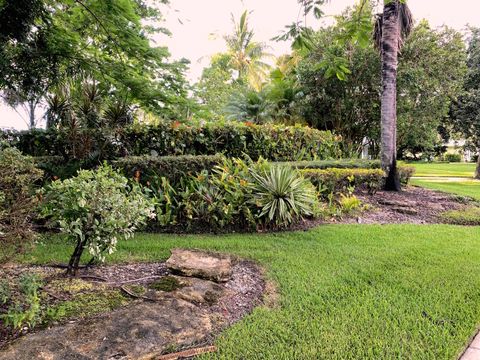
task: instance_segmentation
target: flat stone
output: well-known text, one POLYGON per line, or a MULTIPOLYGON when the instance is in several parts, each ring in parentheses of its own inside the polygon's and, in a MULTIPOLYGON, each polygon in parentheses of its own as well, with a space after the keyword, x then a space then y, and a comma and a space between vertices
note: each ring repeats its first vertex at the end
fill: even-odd
POLYGON ((416 209, 404 207, 393 207, 392 210, 402 214, 411 215, 417 215, 418 213, 418 211, 416 209))
POLYGON ((460 358, 459 360, 480 360, 480 350, 478 349, 472 348, 468 348, 465 352, 460 358))
POLYGON ((212 321, 205 310, 186 301, 170 297, 165 297, 161 301, 153 303, 134 303, 127 307, 116 310, 99 318, 91 319, 43 330, 20 339, 9 346, 5 351, 0 353, 0 360, 29 360, 33 359, 48 360, 61 360, 80 359, 84 360, 97 359, 149 359, 159 355, 173 345, 178 348, 187 347, 205 340, 208 335, 212 330, 212 321))
POLYGON ((407 201, 396 200, 380 199, 378 201, 379 204, 390 206, 403 207, 410 207, 415 205, 415 203, 407 201))
POLYGON ((231 257, 225 255, 202 252, 193 250, 173 249, 171 257, 166 262, 167 267, 174 273, 190 277, 196 277, 217 282, 226 282, 231 278, 232 272, 232 261, 231 257))
POLYGON ((475 348, 479 350, 480 350, 480 331, 475 337, 471 344, 470 343, 470 347, 475 348))
POLYGON ((212 281, 197 278, 174 276, 179 281, 180 287, 172 293, 172 296, 194 303, 205 303, 209 305, 215 304, 219 298, 225 294, 225 288, 212 281))

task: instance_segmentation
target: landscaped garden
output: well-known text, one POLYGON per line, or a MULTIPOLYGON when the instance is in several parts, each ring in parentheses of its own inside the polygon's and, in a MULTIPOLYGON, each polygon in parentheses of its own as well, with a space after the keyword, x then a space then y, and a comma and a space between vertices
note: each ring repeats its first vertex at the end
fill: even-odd
POLYGON ((298 0, 301 17, 275 40, 292 42, 292 52, 269 62, 268 46, 255 40, 248 11, 232 18, 233 32, 224 36, 225 52, 213 55, 196 84, 186 80, 187 60, 172 61, 166 48, 156 46, 151 34, 170 34, 161 24, 166 1, 27 1, 0 0, 0 96, 14 110, 27 109, 29 130, 1 129, 0 139, 0 359, 215 359, 470 359, 480 355, 480 261, 480 160, 476 159, 480 137, 478 117, 472 116, 480 103, 475 81, 480 60, 480 30, 469 29, 468 48, 461 32, 447 27, 433 29, 426 21, 414 22, 405 0, 386 1, 378 16, 369 1, 363 0, 337 17, 334 24, 314 30, 306 26, 307 17, 322 18, 324 0, 298 0), (453 150, 444 145, 457 136, 453 150))

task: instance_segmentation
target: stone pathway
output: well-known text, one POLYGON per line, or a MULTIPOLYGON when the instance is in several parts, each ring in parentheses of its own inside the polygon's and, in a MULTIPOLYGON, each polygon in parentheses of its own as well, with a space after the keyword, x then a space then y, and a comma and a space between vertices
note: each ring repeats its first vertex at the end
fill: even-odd
POLYGON ((472 342, 463 354, 461 355, 459 360, 480 360, 480 332, 479 331, 472 342))

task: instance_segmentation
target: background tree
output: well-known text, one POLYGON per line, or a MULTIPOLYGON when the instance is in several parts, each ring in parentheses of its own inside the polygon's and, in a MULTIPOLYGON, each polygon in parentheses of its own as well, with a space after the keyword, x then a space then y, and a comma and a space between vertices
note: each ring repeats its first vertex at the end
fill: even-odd
MULTIPOLYGON (((480 154, 480 29, 472 27, 469 41, 468 52, 467 50, 468 58, 467 62, 468 70, 464 82, 462 95, 458 99, 452 106, 450 124, 453 131, 462 135, 467 141, 467 145, 480 154)), ((480 179, 480 156, 478 156, 475 178, 480 179)))
POLYGON ((5 25, 0 26, 0 51, 3 55, 0 64, 0 89, 11 99, 17 99, 17 102, 10 102, 13 106, 23 99, 33 104, 41 101, 51 87, 79 72, 87 72, 96 79, 110 84, 119 96, 167 118, 177 117, 177 110, 183 106, 183 99, 187 97, 188 86, 183 74, 186 68, 186 62, 168 62, 169 54, 167 48, 152 46, 149 36, 154 32, 168 33, 167 29, 143 25, 162 18, 158 7, 166 1, 148 2, 133 0, 122 0, 111 2, 96 0, 88 0, 22 1, 27 9, 28 15, 25 19, 21 19, 25 11, 21 10, 17 1, 6 0, 0 10, 0 22, 5 25), (12 25, 13 19, 19 20, 19 26, 12 25))

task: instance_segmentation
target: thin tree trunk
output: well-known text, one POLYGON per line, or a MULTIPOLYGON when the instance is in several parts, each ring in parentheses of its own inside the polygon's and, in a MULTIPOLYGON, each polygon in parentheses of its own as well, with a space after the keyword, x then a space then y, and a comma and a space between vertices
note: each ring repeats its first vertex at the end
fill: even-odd
POLYGON ((397 88, 396 86, 397 80, 398 55, 400 36, 399 13, 399 5, 398 0, 395 0, 384 6, 381 49, 382 61, 382 83, 381 106, 381 155, 382 167, 386 173, 385 190, 394 191, 401 191, 400 181, 397 169, 397 155, 396 151, 397 121, 397 88))
POLYGON ((477 162, 475 174, 475 179, 479 179, 480 181, 480 150, 478 153, 478 157, 477 162))
POLYGON ((29 125, 30 129, 34 129, 36 125, 35 120, 35 101, 33 100, 29 100, 29 125))

